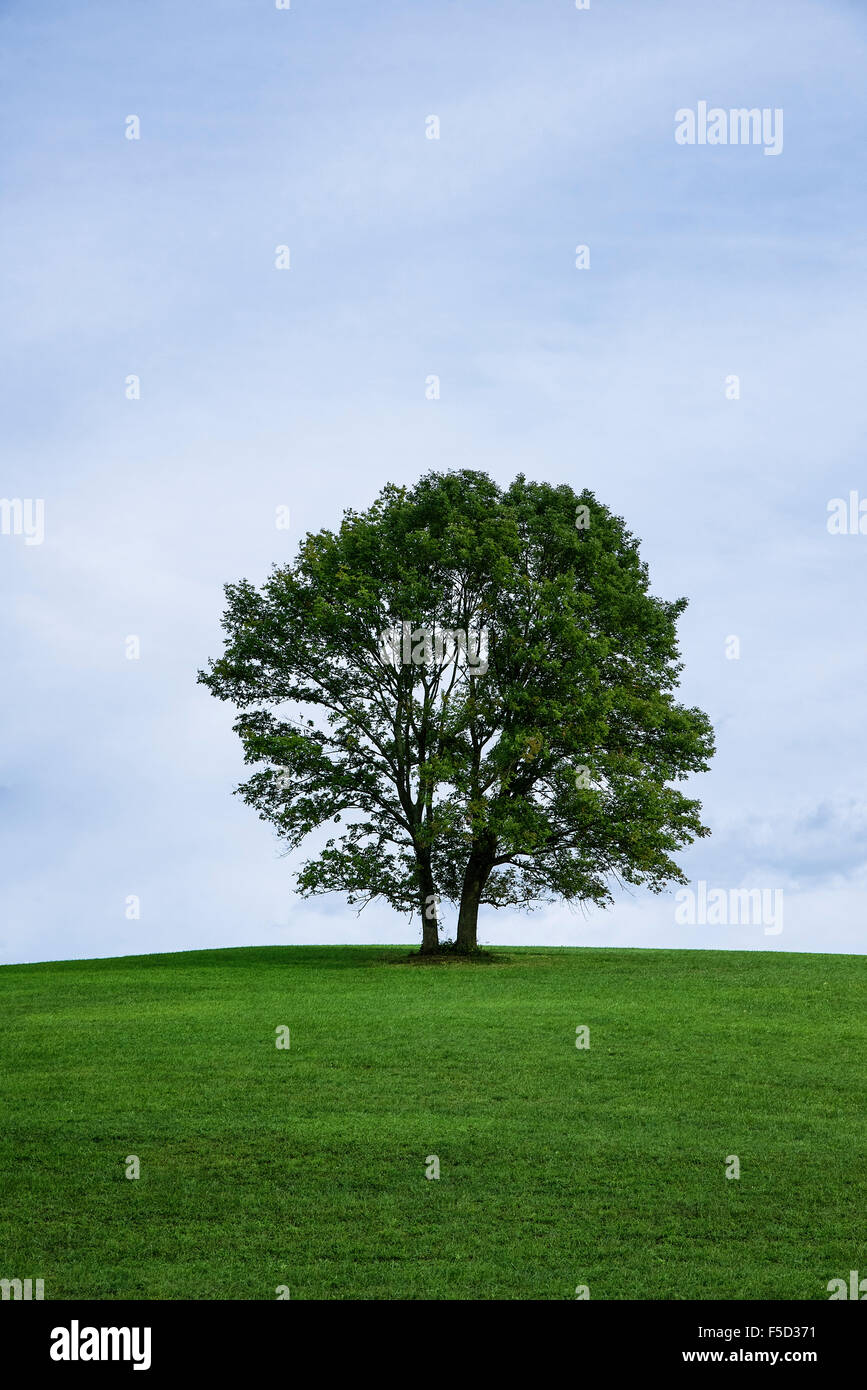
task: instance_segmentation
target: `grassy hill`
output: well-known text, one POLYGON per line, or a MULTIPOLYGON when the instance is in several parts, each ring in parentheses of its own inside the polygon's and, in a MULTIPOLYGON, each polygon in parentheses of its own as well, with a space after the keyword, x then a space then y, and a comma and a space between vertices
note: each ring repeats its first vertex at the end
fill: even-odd
POLYGON ((295 1299, 569 1299, 585 1284, 592 1299, 782 1298, 827 1299, 827 1280, 867 1268, 864 1225, 865 960, 841 955, 600 949, 508 949, 486 964, 408 962, 405 948, 267 947, 1 968, 2 1123, 0 1147, 0 1277, 45 1278, 45 1298, 272 1299, 283 1284, 295 1299), (440 1160, 440 1180, 425 1179, 425 1162, 433 1154, 440 1160), (740 1180, 724 1177, 729 1154, 740 1157, 740 1180), (575 1048, 577 1026, 589 1026, 589 1050, 575 1048), (140 1179, 124 1176, 129 1155, 140 1158, 140 1179), (290 1028, 289 1050, 274 1045, 279 1026, 290 1028))

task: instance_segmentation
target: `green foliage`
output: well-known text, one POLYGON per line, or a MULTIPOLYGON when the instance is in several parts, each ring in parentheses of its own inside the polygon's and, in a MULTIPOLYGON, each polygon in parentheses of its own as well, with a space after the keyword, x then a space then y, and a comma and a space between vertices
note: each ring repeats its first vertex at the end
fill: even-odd
POLYGON ((302 895, 341 890, 355 903, 381 896, 400 912, 419 912, 428 944, 437 937, 426 906, 434 895, 461 905, 458 940, 472 947, 478 903, 525 908, 552 899, 605 904, 616 881, 660 889, 685 879, 671 856, 705 830, 698 805, 670 784, 706 768, 714 746, 708 718, 676 703, 673 693, 680 670, 675 621, 687 602, 655 599, 634 537, 592 494, 518 479, 504 491, 482 472, 427 474, 411 489, 388 485, 367 512, 347 512, 338 532, 308 533, 293 564, 276 568, 260 590, 246 580, 226 586, 225 653, 198 677, 215 695, 236 705, 245 761, 257 769, 238 791, 294 850, 320 825, 342 826, 302 867, 297 882, 302 895), (415 633, 445 629, 488 634, 487 669, 428 651, 424 665, 389 660, 380 636, 403 622, 415 633))

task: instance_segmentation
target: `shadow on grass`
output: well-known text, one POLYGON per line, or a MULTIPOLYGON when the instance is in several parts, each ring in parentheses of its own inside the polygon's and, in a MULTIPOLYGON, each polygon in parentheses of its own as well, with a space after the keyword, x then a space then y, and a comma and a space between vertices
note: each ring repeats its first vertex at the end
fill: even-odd
POLYGON ((472 967, 481 965, 510 963, 510 958, 505 955, 480 948, 470 952, 455 949, 450 943, 445 943, 438 951, 423 953, 419 950, 388 959, 381 963, 411 965, 427 967, 456 966, 472 967))

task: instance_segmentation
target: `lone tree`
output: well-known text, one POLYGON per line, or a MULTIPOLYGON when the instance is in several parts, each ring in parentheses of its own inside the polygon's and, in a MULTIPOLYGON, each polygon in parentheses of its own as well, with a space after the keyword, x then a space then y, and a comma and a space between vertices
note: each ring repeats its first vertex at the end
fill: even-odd
POLYGON ((686 601, 652 598, 635 538, 591 493, 517 479, 504 492, 483 472, 428 473, 412 488, 387 485, 367 512, 347 511, 338 532, 308 533, 293 564, 276 566, 260 590, 246 580, 226 586, 225 652, 198 677, 218 698, 234 703, 246 763, 258 769, 237 790, 294 850, 320 825, 341 824, 297 874, 302 896, 342 890, 351 903, 383 898, 397 910, 421 917, 422 953, 438 951, 441 899, 459 906, 455 949, 476 950, 479 905, 530 909, 538 902, 610 903, 613 881, 661 889, 687 880, 670 855, 708 831, 699 820, 700 805, 669 785, 707 767, 714 739, 707 715, 674 702, 680 666, 675 627, 686 601))

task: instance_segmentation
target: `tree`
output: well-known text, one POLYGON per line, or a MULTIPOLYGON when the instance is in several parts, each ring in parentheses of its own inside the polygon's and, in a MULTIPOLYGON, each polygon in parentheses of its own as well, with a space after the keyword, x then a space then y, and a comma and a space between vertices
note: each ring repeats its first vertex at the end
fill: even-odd
POLYGON ((652 598, 635 538, 591 493, 518 479, 503 491, 483 472, 463 470, 425 475, 411 488, 387 485, 367 512, 347 511, 338 532, 307 533, 294 563, 275 567, 260 589, 246 580, 226 586, 225 651, 198 677, 218 698, 234 703, 246 763, 258 768, 237 791, 293 850, 327 822, 341 825, 296 875, 302 896, 342 890, 351 903, 383 898, 398 911, 421 916, 422 952, 438 950, 440 901, 458 905, 456 950, 476 950, 479 905, 530 909, 539 902, 610 903, 612 883, 644 884, 652 891, 687 881, 671 854, 709 831, 699 820, 700 805, 669 785, 707 767, 714 739, 707 715, 676 703, 673 694, 681 668, 674 628, 687 601, 652 598))

